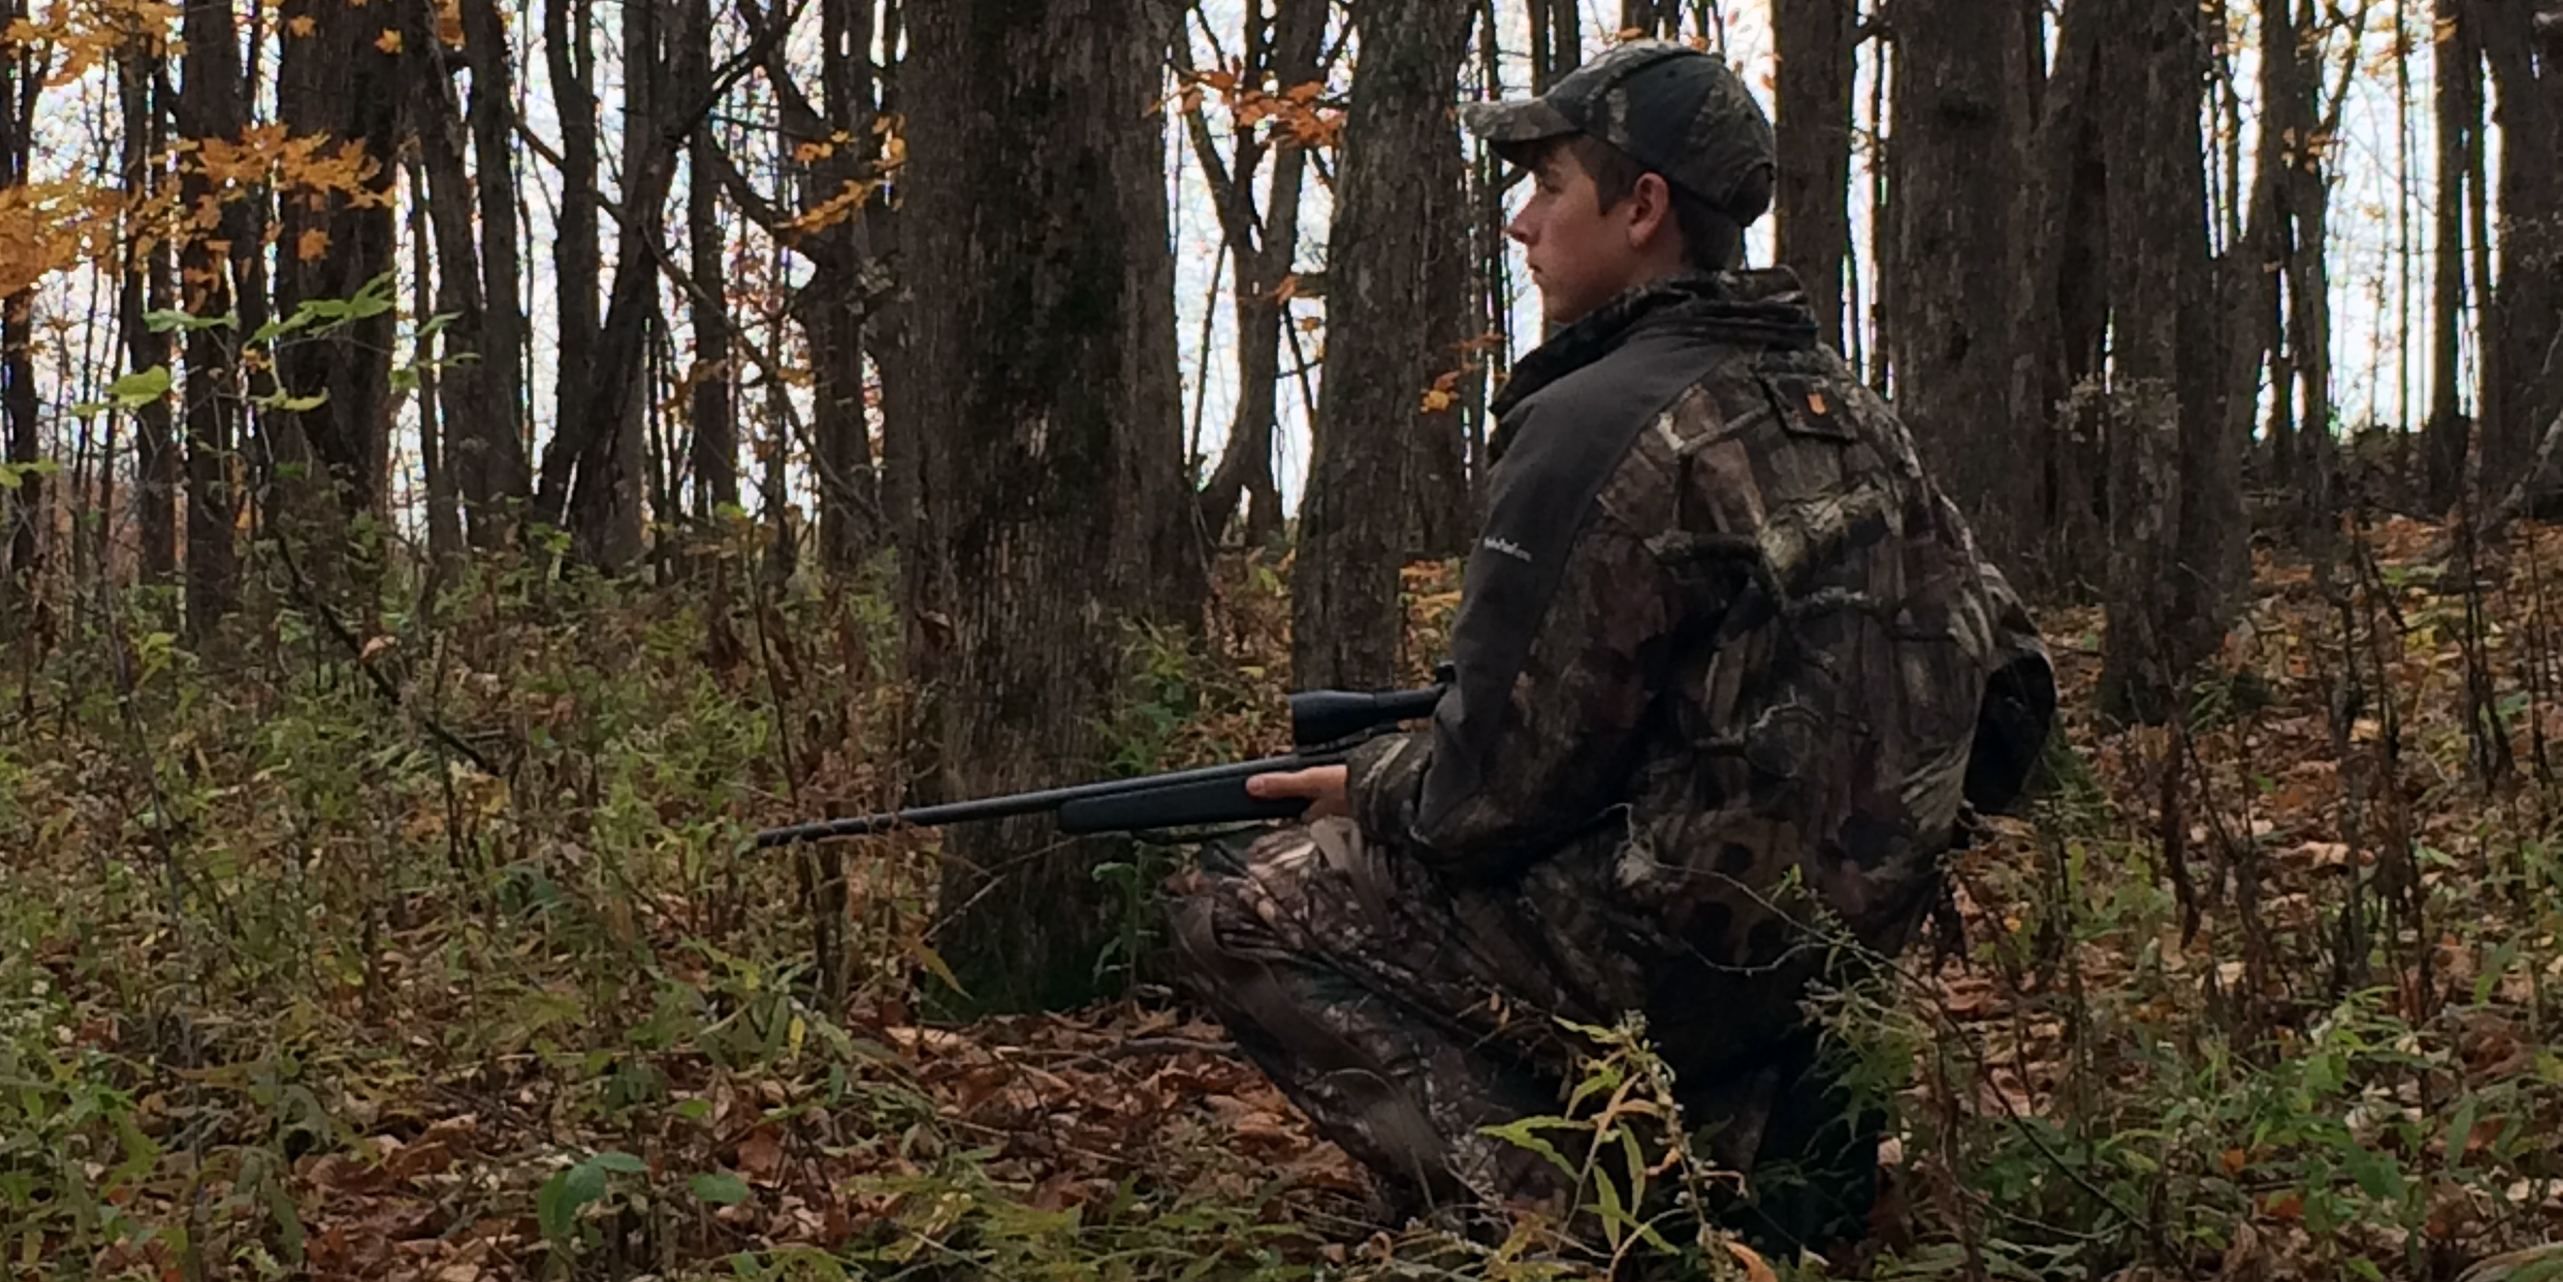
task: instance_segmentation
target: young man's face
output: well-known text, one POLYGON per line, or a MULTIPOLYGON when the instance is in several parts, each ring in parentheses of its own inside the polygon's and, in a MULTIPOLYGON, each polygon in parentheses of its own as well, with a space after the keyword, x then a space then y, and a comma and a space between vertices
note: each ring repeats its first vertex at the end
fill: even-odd
MULTIPOLYGON (((1552 144, 1530 160, 1532 193, 1507 228, 1507 235, 1525 246, 1533 280, 1540 290, 1545 318, 1562 325, 1580 319, 1627 289, 1649 282, 1666 272, 1664 233, 1671 233, 1660 192, 1638 192, 1607 211, 1601 208, 1595 183, 1569 145, 1552 144)), ((1643 180, 1661 189, 1662 179, 1650 174, 1643 180)), ((1677 233, 1671 254, 1678 268, 1679 246, 1677 233)))

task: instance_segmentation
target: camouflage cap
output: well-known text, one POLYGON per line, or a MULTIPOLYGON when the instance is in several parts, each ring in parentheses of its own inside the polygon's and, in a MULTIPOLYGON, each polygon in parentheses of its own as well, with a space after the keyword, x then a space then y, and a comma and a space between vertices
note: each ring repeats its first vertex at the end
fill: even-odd
POLYGON ((1739 76, 1720 57, 1680 44, 1656 39, 1625 43, 1564 77, 1542 96, 1525 100, 1466 104, 1460 109, 1463 123, 1508 159, 1519 159, 1523 145, 1581 132, 1616 146, 1640 164, 1703 199, 1739 224, 1750 224, 1769 208, 1776 169, 1774 135, 1768 119, 1739 76))

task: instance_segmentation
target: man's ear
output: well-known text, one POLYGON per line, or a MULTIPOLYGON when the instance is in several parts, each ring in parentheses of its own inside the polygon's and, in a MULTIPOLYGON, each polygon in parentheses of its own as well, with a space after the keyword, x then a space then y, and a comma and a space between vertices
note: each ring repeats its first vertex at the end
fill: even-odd
POLYGON ((1638 177, 1626 200, 1629 210, 1628 236, 1631 248, 1642 251, 1650 249, 1661 235, 1679 236, 1673 217, 1669 184, 1659 173, 1645 172, 1638 177))

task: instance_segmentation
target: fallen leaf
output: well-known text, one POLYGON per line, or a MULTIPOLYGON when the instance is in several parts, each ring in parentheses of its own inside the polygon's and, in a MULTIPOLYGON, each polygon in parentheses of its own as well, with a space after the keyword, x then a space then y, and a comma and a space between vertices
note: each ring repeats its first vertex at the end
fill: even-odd
POLYGON ((770 1188, 777 1186, 784 1158, 782 1147, 775 1128, 771 1126, 760 1126, 740 1143, 737 1165, 752 1184, 770 1188))

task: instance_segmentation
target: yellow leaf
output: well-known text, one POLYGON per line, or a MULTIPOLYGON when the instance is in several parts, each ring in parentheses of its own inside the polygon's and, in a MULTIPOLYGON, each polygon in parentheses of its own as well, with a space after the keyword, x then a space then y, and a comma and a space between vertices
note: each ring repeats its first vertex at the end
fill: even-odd
POLYGON ((403 43, 401 34, 398 30, 387 28, 382 31, 374 43, 379 50, 386 54, 397 54, 402 51, 403 43))
POLYGON ((288 32, 295 37, 310 37, 316 29, 316 21, 311 15, 305 14, 290 19, 286 24, 288 32))
POLYGON ((327 252, 331 239, 325 230, 317 228, 304 230, 298 239, 296 252, 299 260, 307 262, 319 259, 327 252))

